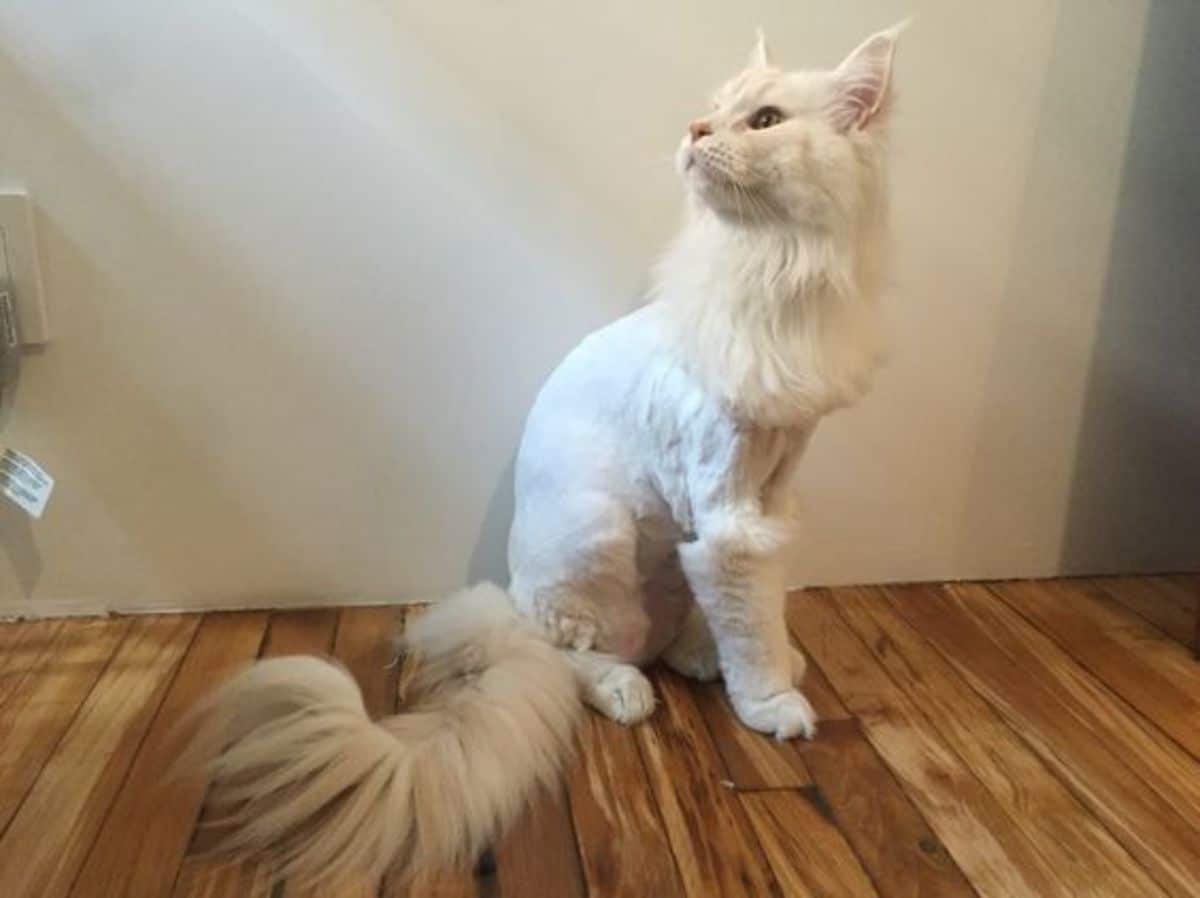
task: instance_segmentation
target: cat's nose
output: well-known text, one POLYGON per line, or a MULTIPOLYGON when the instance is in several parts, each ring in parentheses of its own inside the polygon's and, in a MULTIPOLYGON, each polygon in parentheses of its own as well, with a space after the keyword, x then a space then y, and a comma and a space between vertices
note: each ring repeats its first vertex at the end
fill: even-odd
POLYGON ((688 128, 693 144, 704 137, 712 134, 712 128, 710 123, 705 120, 694 120, 689 124, 688 128))

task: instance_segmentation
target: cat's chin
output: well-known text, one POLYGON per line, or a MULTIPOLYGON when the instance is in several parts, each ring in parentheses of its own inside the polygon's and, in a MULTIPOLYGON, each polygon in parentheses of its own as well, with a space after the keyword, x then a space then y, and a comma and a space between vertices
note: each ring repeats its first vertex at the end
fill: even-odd
POLYGON ((702 215, 714 215, 722 218, 727 216, 732 208, 732 201, 727 202, 720 202, 708 192, 693 188, 688 190, 690 203, 694 213, 698 213, 702 215))
POLYGON ((678 170, 687 190, 701 205, 709 208, 713 211, 722 211, 735 205, 738 186, 726 171, 708 162, 703 155, 684 147, 677 158, 678 170))
POLYGON ((761 205, 755 204, 746 198, 746 194, 739 194, 735 186, 726 182, 707 182, 703 184, 688 184, 691 204, 696 212, 705 213, 730 224, 741 226, 765 223, 768 219, 761 205))
POLYGON ((699 160, 688 160, 682 174, 686 189, 695 202, 700 206, 715 212, 719 212, 734 206, 736 187, 726 176, 709 170, 699 160))

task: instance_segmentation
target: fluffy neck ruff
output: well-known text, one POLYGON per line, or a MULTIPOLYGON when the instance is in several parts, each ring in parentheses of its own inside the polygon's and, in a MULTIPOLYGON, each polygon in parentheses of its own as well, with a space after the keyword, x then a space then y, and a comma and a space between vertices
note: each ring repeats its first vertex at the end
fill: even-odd
POLYGON ((730 222, 707 210, 696 209, 657 268, 654 294, 674 327, 684 365, 740 419, 757 426, 788 427, 810 424, 822 415, 855 402, 866 392, 884 353, 878 309, 882 263, 882 208, 848 227, 812 229, 730 222))

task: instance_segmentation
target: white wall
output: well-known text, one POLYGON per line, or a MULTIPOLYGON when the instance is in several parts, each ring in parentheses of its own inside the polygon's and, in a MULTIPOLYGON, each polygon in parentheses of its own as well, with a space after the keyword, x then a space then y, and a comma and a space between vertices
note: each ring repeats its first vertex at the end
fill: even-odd
POLYGON ((4 0, 0 15, 0 187, 26 187, 35 199, 54 342, 27 360, 16 412, 2 439, 36 456, 59 480, 43 521, 0 512, 0 608, 135 607, 387 599, 425 595, 479 576, 502 576, 511 461, 524 415, 541 380, 575 340, 637 303, 648 265, 675 227, 680 194, 667 160, 681 129, 711 88, 743 60, 756 23, 765 24, 780 57, 801 64, 830 64, 867 32, 917 14, 900 52, 895 164, 897 249, 894 361, 867 403, 830 421, 813 446, 805 489, 810 532, 795 561, 798 580, 832 582, 1050 573, 1058 568, 1083 393, 1114 213, 1147 4, 1133 1, 1070 17, 1083 32, 1063 34, 1063 23, 1082 1, 1016 0, 987 8, 946 0, 719 2, 608 3, 250 0, 186 4, 4 0), (1066 261, 1045 242, 1065 241, 1066 261))

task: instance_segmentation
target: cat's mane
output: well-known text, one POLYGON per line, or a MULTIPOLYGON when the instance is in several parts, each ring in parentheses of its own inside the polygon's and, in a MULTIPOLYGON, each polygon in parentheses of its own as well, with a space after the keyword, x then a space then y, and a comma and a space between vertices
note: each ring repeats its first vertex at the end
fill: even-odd
POLYGON ((884 355, 879 303, 885 247, 883 175, 879 148, 867 147, 859 155, 871 196, 848 198, 846 205, 863 211, 846 217, 836 226, 807 227, 776 222, 730 220, 701 207, 690 209, 683 229, 656 267, 652 297, 661 303, 671 323, 683 363, 745 421, 766 426, 796 426, 856 401, 865 393, 884 355))

